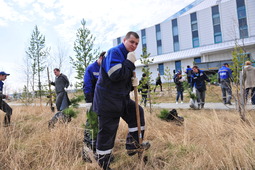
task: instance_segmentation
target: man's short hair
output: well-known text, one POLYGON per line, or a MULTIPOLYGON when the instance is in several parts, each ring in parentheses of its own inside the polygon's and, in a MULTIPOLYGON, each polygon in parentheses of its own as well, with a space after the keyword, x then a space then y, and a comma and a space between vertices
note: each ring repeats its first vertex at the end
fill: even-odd
POLYGON ((54 71, 56 71, 60 72, 60 69, 59 68, 55 68, 54 71))
POLYGON ((250 61, 246 61, 245 64, 246 65, 251 65, 251 62, 250 61))
POLYGON ((102 57, 104 57, 106 52, 104 51, 100 54, 99 58, 102 57))
POLYGON ((229 64, 227 63, 222 64, 225 66, 229 66, 229 64))
POLYGON ((136 39, 139 39, 139 35, 135 32, 131 31, 127 33, 125 37, 125 39, 129 39, 132 34, 136 39))
POLYGON ((198 69, 198 66, 195 65, 192 67, 198 69))
POLYGON ((190 68, 190 65, 187 65, 187 68, 190 68))

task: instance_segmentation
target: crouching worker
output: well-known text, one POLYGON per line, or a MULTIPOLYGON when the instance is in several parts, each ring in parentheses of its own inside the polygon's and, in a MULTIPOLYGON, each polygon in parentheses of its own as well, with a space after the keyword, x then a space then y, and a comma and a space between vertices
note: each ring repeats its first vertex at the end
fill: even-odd
POLYGON ((12 108, 2 99, 8 99, 8 95, 4 95, 3 92, 3 85, 4 85, 3 81, 6 80, 7 76, 11 75, 9 74, 8 74, 3 71, 1 71, 0 74, 0 109, 4 112, 6 113, 4 119, 4 126, 6 127, 10 125, 10 123, 12 112, 12 108))
POLYGON ((83 91, 85 96, 85 100, 87 104, 87 117, 84 134, 84 141, 83 154, 83 160, 87 162, 92 162, 89 154, 91 150, 95 155, 96 151, 96 141, 98 130, 98 118, 96 113, 92 111, 92 104, 94 95, 94 91, 97 80, 98 80, 99 72, 102 60, 104 58, 105 52, 102 52, 97 60, 93 63, 88 66, 85 72, 84 76, 83 91))
MULTIPOLYGON (((97 138, 97 144, 96 151, 98 158, 98 165, 104 169, 109 169, 110 160, 120 119, 121 118, 128 124, 129 132, 126 139, 126 147, 128 156, 134 155, 142 150, 147 150, 150 146, 148 142, 140 145, 138 141, 138 132, 135 102, 131 100, 129 94, 133 87, 134 86, 138 86, 138 78, 131 79, 133 75, 133 71, 135 70, 135 64, 136 58, 133 52, 136 49, 139 42, 139 37, 137 33, 133 32, 128 32, 125 37, 122 44, 119 45, 110 49, 102 62, 99 77, 96 85, 93 103, 93 110, 98 114, 99 126, 99 130, 97 138)), ((142 136, 143 139, 145 126, 144 113, 142 107, 139 105, 142 136)))

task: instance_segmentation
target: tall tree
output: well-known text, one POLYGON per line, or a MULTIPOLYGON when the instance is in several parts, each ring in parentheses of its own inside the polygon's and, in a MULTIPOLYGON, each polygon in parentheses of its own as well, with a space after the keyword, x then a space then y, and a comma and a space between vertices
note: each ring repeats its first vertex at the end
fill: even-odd
POLYGON ((75 57, 70 57, 71 63, 75 69, 77 73, 77 75, 78 76, 74 77, 78 79, 78 87, 81 87, 83 82, 83 78, 84 72, 88 65, 94 61, 99 54, 98 49, 94 50, 93 48, 95 39, 88 28, 86 28, 86 22, 83 18, 81 22, 82 27, 77 30, 76 36, 77 38, 74 43, 74 50, 76 54, 75 57))
POLYGON ((32 33, 30 41, 30 45, 27 50, 26 53, 31 60, 32 72, 32 90, 35 91, 35 87, 36 75, 37 77, 38 88, 40 99, 41 99, 42 86, 41 83, 41 72, 43 72, 45 68, 45 64, 49 51, 45 46, 45 36, 42 35, 38 29, 37 25, 36 25, 32 33))

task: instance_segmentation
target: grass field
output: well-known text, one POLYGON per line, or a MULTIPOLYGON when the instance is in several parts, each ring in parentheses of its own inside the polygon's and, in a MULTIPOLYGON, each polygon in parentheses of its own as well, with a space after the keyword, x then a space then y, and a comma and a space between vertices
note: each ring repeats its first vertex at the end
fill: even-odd
MULTIPOLYGON (((183 116, 185 120, 183 125, 180 126, 173 122, 168 122, 160 120, 156 115, 161 111, 154 109, 151 115, 146 107, 145 111, 146 123, 146 132, 145 139, 151 143, 151 148, 144 153, 148 156, 148 162, 144 166, 136 156, 128 157, 125 151, 125 137, 128 130, 127 125, 121 120, 113 152, 116 161, 112 163, 111 167, 118 170, 135 169, 144 169, 148 170, 161 169, 165 170, 174 169, 255 169, 255 140, 255 136, 254 125, 255 117, 252 112, 247 113, 247 122, 241 121, 239 114, 233 111, 197 110, 178 110, 179 115, 183 116)), ((83 144, 83 125, 86 119, 85 114, 85 109, 81 108, 78 117, 67 124, 62 124, 58 123, 54 129, 48 129, 48 121, 53 115, 48 107, 17 106, 13 107, 12 126, 6 127, 0 126, 0 170, 26 170, 30 169, 34 170, 43 169, 52 170, 59 169, 63 170, 98 169, 97 163, 84 163, 81 157, 81 152, 83 144)), ((0 112, 0 121, 2 121, 4 116, 4 112, 0 112)))

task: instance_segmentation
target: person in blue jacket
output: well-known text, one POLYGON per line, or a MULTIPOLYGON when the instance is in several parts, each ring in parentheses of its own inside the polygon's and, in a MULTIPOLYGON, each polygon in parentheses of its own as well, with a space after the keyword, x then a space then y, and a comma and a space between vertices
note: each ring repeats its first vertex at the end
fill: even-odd
POLYGON ((3 94, 3 85, 4 85, 3 81, 6 80, 7 76, 11 75, 9 74, 8 74, 3 71, 1 71, 0 74, 0 110, 1 110, 6 113, 4 119, 4 126, 6 127, 10 125, 10 123, 12 112, 12 108, 2 99, 7 99, 10 97, 7 95, 3 94))
POLYGON ((206 85, 205 81, 210 82, 210 80, 204 72, 204 71, 201 70, 197 67, 199 66, 193 66, 192 70, 193 70, 192 78, 191 83, 192 89, 194 86, 196 90, 196 94, 198 105, 198 109, 200 109, 204 108, 205 100, 206 85))
MULTIPOLYGON (((99 74, 100 66, 106 52, 102 52, 97 60, 91 64, 87 67, 84 75, 83 86, 83 90, 85 98, 85 100, 87 104, 87 117, 84 134, 84 144, 95 153, 96 151, 96 142, 98 122, 96 113, 92 111, 92 104, 94 95, 94 91, 99 74)), ((86 153, 87 148, 84 148, 83 153, 83 159, 86 161, 91 162, 87 152, 86 153)))
POLYGON ((231 105, 232 91, 231 85, 231 81, 233 81, 232 76, 232 72, 230 68, 229 67, 228 63, 224 63, 222 67, 219 69, 218 74, 218 82, 220 83, 222 92, 222 96, 224 104, 228 104, 231 105))
MULTIPOLYGON (((130 99, 130 92, 133 88, 133 86, 138 86, 138 78, 133 78, 133 72, 135 69, 135 64, 136 58, 134 52, 139 44, 139 35, 135 32, 128 32, 124 38, 122 43, 108 50, 107 54, 102 63, 98 79, 95 90, 93 102, 93 110, 98 114, 99 126, 99 130, 97 138, 97 147, 96 151, 98 156, 98 165, 104 169, 109 169, 111 155, 120 119, 120 116, 128 125, 129 131, 126 140, 126 147, 128 155, 133 155, 137 153, 142 149, 143 150, 148 149, 150 145, 148 142, 140 145, 138 141, 138 132, 135 102, 130 99)), ((141 128, 143 137, 145 126, 144 112, 141 106, 139 106, 141 128)))

